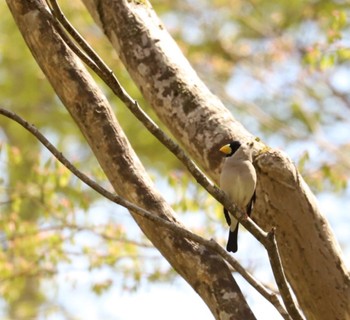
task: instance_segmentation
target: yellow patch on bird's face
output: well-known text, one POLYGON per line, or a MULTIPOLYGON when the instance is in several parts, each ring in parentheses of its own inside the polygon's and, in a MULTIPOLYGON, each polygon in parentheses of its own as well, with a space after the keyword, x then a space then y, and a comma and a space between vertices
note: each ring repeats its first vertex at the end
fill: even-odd
POLYGON ((232 150, 229 144, 227 144, 220 148, 220 152, 221 152, 227 155, 228 154, 232 153, 232 150))

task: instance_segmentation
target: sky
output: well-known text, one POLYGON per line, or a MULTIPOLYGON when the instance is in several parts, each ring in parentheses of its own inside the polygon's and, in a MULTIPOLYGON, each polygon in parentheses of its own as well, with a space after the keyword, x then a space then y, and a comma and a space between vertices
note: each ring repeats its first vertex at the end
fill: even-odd
MULTIPOLYGON (((81 262, 77 260, 74 268, 62 267, 62 272, 58 276, 56 280, 59 290, 54 289, 49 282, 44 290, 53 300, 59 301, 75 319, 85 319, 92 320, 103 319, 107 320, 111 319, 130 320, 142 318, 156 320, 194 319, 209 320, 213 318, 207 306, 188 284, 180 277, 171 283, 144 283, 136 292, 122 291, 118 283, 121 280, 118 275, 113 275, 115 284, 105 294, 98 296, 91 292, 90 287, 91 278, 102 279, 110 274, 110 270, 102 269, 91 274, 83 270, 81 262), (73 281, 75 285, 71 286, 73 281)), ((329 194, 320 194, 318 198, 319 204, 331 225, 338 240, 342 245, 345 261, 348 267, 350 266, 350 247, 346 244, 350 242, 349 228, 350 224, 350 217, 343 207, 350 208, 350 198, 345 200, 329 194)), ((265 251, 250 234, 241 228, 239 239, 239 250, 235 257, 245 266, 253 270, 256 277, 265 283, 274 283, 265 251)), ((273 306, 263 298, 236 273, 235 278, 239 285, 257 319, 262 320, 278 320, 283 318, 275 310, 273 306)), ((49 316, 46 315, 39 319, 46 320, 61 320, 65 318, 54 312, 49 316)))
MULTIPOLYGON (((85 319, 89 320, 106 319, 119 319, 123 320, 144 319, 160 320, 195 319, 208 320, 213 318, 208 308, 200 298, 186 282, 180 278, 169 284, 150 284, 144 283, 136 292, 122 291, 117 283, 121 281, 120 275, 114 275, 115 286, 101 296, 97 296, 90 291, 91 276, 97 279, 110 275, 104 268, 92 275, 83 270, 84 262, 75 258, 70 269, 64 264, 56 279, 57 289, 49 283, 43 283, 44 290, 52 301, 59 301, 74 319, 85 319)), ((346 264, 350 269, 350 217, 349 213, 350 203, 350 188, 348 188, 343 195, 338 195, 326 193, 322 193, 317 196, 319 204, 332 227, 336 236, 342 247, 346 264)), ((235 256, 243 265, 254 269, 257 278, 266 282, 272 282, 272 277, 267 258, 264 251, 249 234, 241 229, 239 237, 239 251, 235 256)), ((272 319, 277 320, 281 318, 274 308, 253 289, 239 276, 235 275, 236 279, 247 298, 248 302, 256 316, 260 320, 272 319)), ((328 130, 327 135, 333 135, 334 139, 349 139, 349 125, 328 130)), ((345 91, 349 89, 349 78, 348 70, 344 70, 344 75, 338 74, 334 79, 338 87, 344 86, 345 91)), ((53 307, 52 310, 43 311, 43 315, 39 320, 62 320, 67 318, 57 313, 53 307)), ((279 144, 278 137, 270 143, 271 147, 281 147, 289 153, 295 154, 299 151, 279 144)), ((234 87, 233 91, 239 93, 239 98, 244 99, 243 90, 237 85, 244 83, 241 77, 236 85, 234 81, 229 85, 234 87)), ((251 98, 261 95, 261 86, 252 91, 251 82, 246 93, 251 98)), ((193 32, 186 35, 198 40, 198 34, 193 32)), ((292 67, 288 64, 288 72, 291 73, 292 67)), ((133 222, 128 221, 126 226, 129 227, 133 222)), ((279 82, 274 84, 277 88, 279 82)), ((198 214, 204 215, 205 211, 198 214)), ((211 234, 206 236, 211 239, 211 234)), ((284 86, 284 82, 280 86, 284 86)), ((276 90, 280 90, 279 86, 276 90)))

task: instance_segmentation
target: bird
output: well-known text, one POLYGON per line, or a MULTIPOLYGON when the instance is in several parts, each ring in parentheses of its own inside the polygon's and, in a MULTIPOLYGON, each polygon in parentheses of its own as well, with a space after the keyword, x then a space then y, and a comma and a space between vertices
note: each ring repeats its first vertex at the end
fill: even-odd
MULTIPOLYGON (((256 184, 257 178, 255 169, 252 163, 252 156, 254 141, 242 143, 238 141, 232 141, 232 142, 221 147, 220 151, 226 155, 220 177, 220 187, 232 202, 248 216, 252 215, 251 214, 256 197, 256 184)), ((238 248, 237 240, 238 238, 238 228, 239 224, 236 218, 224 207, 224 213, 226 221, 230 227, 228 240, 226 248, 227 252, 237 252, 238 248)))

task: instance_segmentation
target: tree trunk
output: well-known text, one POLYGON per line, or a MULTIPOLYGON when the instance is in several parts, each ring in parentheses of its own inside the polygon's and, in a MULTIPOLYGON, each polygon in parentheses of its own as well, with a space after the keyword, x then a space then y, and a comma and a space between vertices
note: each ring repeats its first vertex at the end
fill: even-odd
MULTIPOLYGON (((164 27, 147 1, 105 0, 106 1, 84 0, 86 7, 109 39, 128 70, 131 76, 159 117, 180 143, 214 181, 218 181, 221 159, 217 148, 231 139, 246 140, 253 137, 230 114, 218 99, 210 93, 198 77, 164 27)), ((350 278, 342 259, 340 250, 328 223, 320 212, 313 195, 289 158, 280 151, 268 150, 256 159, 258 174, 257 201, 253 218, 266 230, 276 226, 277 240, 285 272, 301 307, 308 319, 350 319, 350 278)))
MULTIPOLYGON (((78 125, 94 153, 109 180, 118 194, 161 217, 176 224, 180 224, 176 219, 171 208, 156 190, 142 165, 131 148, 106 99, 82 64, 65 44, 55 29, 55 24, 43 1, 37 0, 7 0, 8 5, 25 40, 33 55, 58 95, 78 125)), ((162 228, 139 216, 133 215, 140 227, 146 235, 180 275, 188 282, 207 304, 216 319, 255 319, 225 262, 214 252, 189 240, 179 237, 170 230, 162 228)))

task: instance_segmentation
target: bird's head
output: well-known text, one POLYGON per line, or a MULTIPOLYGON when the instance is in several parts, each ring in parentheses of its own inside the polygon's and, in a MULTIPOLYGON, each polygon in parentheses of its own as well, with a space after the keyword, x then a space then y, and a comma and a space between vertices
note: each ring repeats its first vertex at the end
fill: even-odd
POLYGON ((239 141, 233 141, 229 144, 227 144, 221 147, 220 150, 220 151, 226 155, 226 157, 230 157, 231 156, 240 148, 241 144, 239 141))

